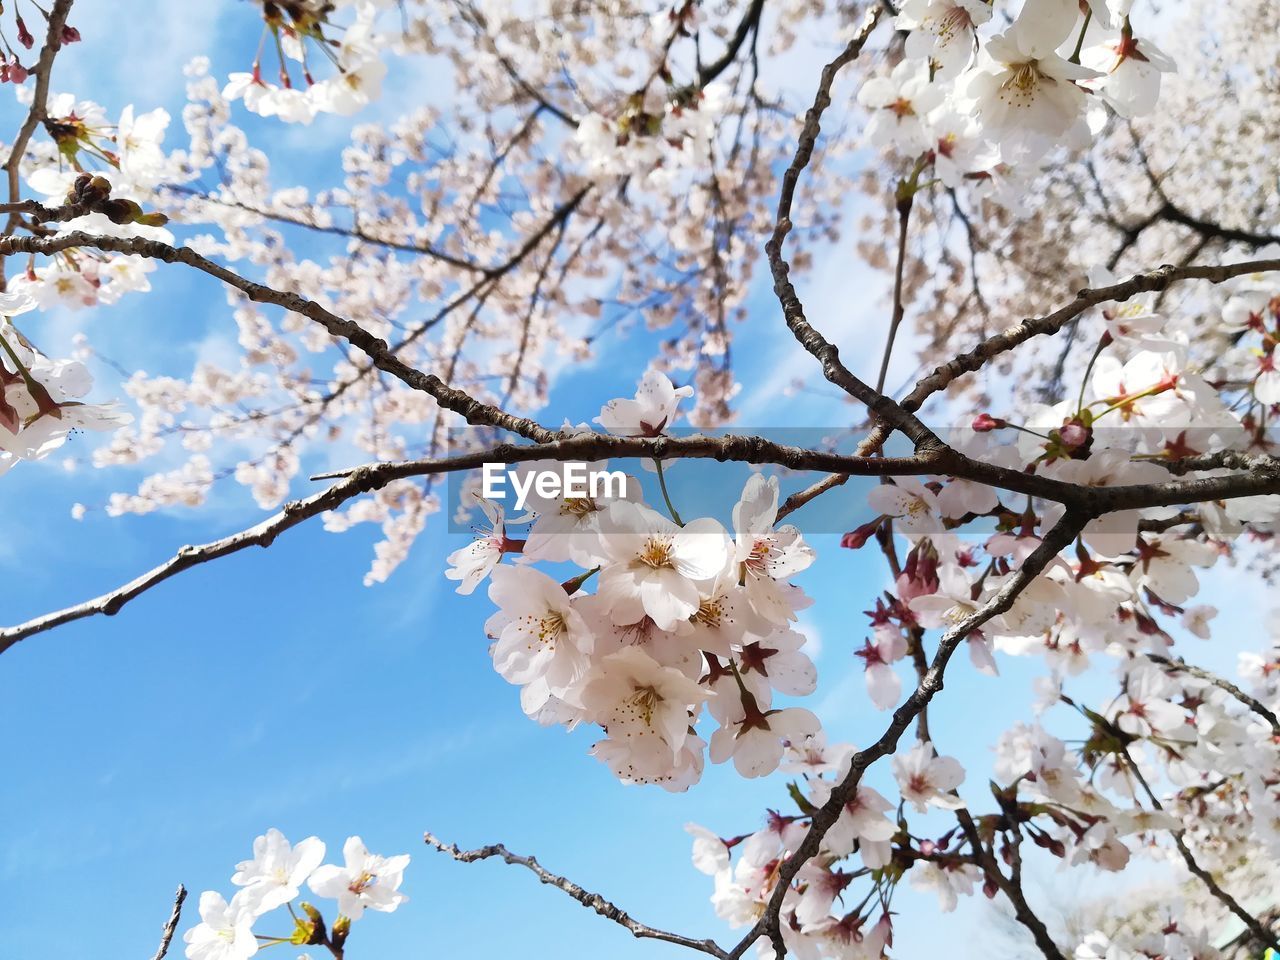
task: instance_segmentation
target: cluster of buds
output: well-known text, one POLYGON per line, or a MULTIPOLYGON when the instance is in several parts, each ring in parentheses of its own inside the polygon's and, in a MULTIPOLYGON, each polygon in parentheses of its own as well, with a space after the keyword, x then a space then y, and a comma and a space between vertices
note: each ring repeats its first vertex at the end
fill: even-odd
POLYGON ((168 221, 168 216, 158 212, 147 212, 134 200, 111 197, 111 184, 104 176, 81 173, 76 179, 66 197, 67 204, 85 208, 90 211, 101 213, 118 226, 133 223, 150 227, 163 227, 168 221))
MULTIPOLYGON (((18 55, 0 29, 0 44, 4 45, 0 53, 0 83, 12 82, 16 84, 23 84, 30 74, 30 70, 23 65, 18 55)), ((15 11, 15 21, 18 42, 25 50, 30 50, 34 47, 35 39, 19 11, 15 11)), ((75 27, 65 24, 60 29, 58 40, 60 44, 68 44, 78 42, 82 39, 80 32, 75 27)), ((38 6, 35 8, 48 20, 50 15, 38 6)), ((4 4, 0 1, 0 14, 4 13, 4 4)))

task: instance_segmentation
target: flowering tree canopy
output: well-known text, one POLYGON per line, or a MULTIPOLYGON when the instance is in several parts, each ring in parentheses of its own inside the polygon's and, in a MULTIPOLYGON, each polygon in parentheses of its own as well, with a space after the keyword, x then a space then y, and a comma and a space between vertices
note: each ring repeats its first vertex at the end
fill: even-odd
MULTIPOLYGON (((115 104, 61 90, 58 65, 104 38, 78 32, 74 0, 0 3, 0 81, 12 83, 22 118, 4 148, 8 195, 0 247, 0 474, 89 461, 122 489, 72 509, 76 518, 198 509, 222 486, 246 486, 266 518, 144 571, 121 570, 121 587, 0 630, 0 653, 72 621, 119 612, 171 577, 315 522, 336 533, 369 522, 382 532, 364 582, 387 580, 429 524, 478 524, 436 568, 485 609, 491 662, 530 721, 594 731, 593 759, 634 790, 694 791, 708 764, 728 764, 743 779, 779 774, 777 808, 689 832, 718 917, 739 931, 731 944, 656 928, 501 843, 468 852, 427 833, 427 844, 459 861, 504 858, 633 933, 717 957, 871 960, 892 955, 900 886, 931 892, 944 913, 979 893, 1006 905, 1033 951, 1050 959, 1215 958, 1232 923, 1256 946, 1278 948, 1273 897, 1259 911, 1255 891, 1274 888, 1280 846, 1280 648, 1244 637, 1234 678, 1195 663, 1218 611, 1199 596, 1206 569, 1241 565, 1258 606, 1276 568, 1280 475, 1270 423, 1280 412, 1280 72, 1280 4, 1112 0, 696 0, 510 4, 495 0, 254 0, 234 6, 262 32, 229 76, 195 58, 177 122, 142 88, 115 104), (238 348, 201 353, 187 376, 152 375, 95 347, 94 308, 129 302, 139 329, 169 321, 147 306, 161 271, 200 274, 238 348), (1023 877, 1050 862, 1083 874, 1122 873, 1145 861, 1174 873, 1179 900, 1074 935, 1052 927, 1028 902, 1023 877), (967 670, 998 677, 1014 657, 1038 664, 1032 713, 1004 717, 989 785, 956 757, 963 732, 929 721, 947 679, 967 670), (758 384, 740 370, 760 350, 746 317, 790 331, 798 389, 834 392, 845 402, 840 424, 811 420, 804 435, 739 427, 758 384), (851 624, 842 661, 884 720, 852 744, 829 741, 814 694, 820 678, 800 613, 813 604, 851 624), (556 382, 605 354, 604 337, 626 339, 629 367, 613 362, 614 399, 543 421, 556 382), (850 236, 864 268, 885 278, 851 331, 848 306, 805 291, 850 236), (304 177, 276 159, 276 146, 336 117, 355 117, 349 142, 304 177), (852 563, 876 552, 884 577, 834 595, 805 592, 806 570, 852 563), (675 474, 700 460, 717 508, 696 516, 675 474), (862 522, 822 529, 825 505, 855 500, 862 522), (52 318, 69 315, 75 336, 63 351, 52 318), (910 356, 921 364, 901 387, 889 379, 910 356)), ((377 856, 353 835, 333 864, 316 836, 294 844, 271 828, 230 878, 234 895, 206 891, 184 939, 191 960, 241 960, 277 944, 344 957, 356 920, 401 908, 408 855, 377 856)), ((180 928, 181 888, 157 958, 180 928)))

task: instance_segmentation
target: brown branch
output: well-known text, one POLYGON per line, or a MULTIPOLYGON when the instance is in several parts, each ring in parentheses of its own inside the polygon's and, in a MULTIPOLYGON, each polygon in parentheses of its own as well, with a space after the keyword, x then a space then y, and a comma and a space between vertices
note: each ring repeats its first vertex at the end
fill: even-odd
POLYGON ((764 5, 764 0, 752 0, 747 12, 739 23, 725 50, 718 59, 704 66, 699 70, 698 81, 699 86, 705 86, 714 80, 733 63, 747 37, 759 29, 760 20, 764 5))
POLYGON ((1042 954, 1049 960, 1065 960, 1064 956, 1053 939, 1044 923, 1027 902, 1020 884, 1004 874, 993 852, 983 845, 978 829, 968 810, 962 807, 956 811, 956 816, 974 852, 980 869, 1005 895, 1013 907, 1016 919, 1029 931, 1042 954))
POLYGON ((775 887, 763 915, 729 954, 729 960, 737 960, 761 936, 769 936, 778 959, 786 953, 780 930, 780 913, 787 890, 802 866, 819 852, 822 839, 839 818, 846 804, 854 797, 864 771, 875 761, 893 753, 901 736, 918 714, 943 687, 943 675, 951 656, 962 641, 992 618, 1008 610, 1020 594, 1063 548, 1068 546, 1091 517, 1068 511, 996 595, 979 609, 946 632, 940 642, 931 666, 909 697, 895 711, 890 725, 875 743, 851 756, 849 773, 833 789, 829 799, 814 813, 809 830, 795 852, 779 868, 775 887))
MULTIPOLYGON (((1176 845, 1189 871, 1204 883, 1209 892, 1240 920, 1259 941, 1275 950, 1280 951, 1280 941, 1260 921, 1241 906, 1238 901, 1222 888, 1208 871, 1199 864, 1185 841, 1185 828, 1179 828, 1170 831, 1176 845)), ((1143 789, 1153 807, 1159 811, 1164 811, 1163 806, 1141 772, 1137 763, 1128 753, 1126 745, 1119 754, 1143 789)))
POLYGON ((0 653, 27 637, 91 615, 112 615, 143 592, 190 567, 253 546, 268 546, 280 533, 355 496, 379 488, 395 480, 481 468, 486 463, 510 464, 544 459, 583 462, 622 458, 667 460, 685 458, 777 465, 794 470, 825 470, 844 475, 885 476, 946 474, 1061 502, 1073 513, 1094 517, 1116 510, 1280 492, 1280 473, 1247 474, 1107 488, 1077 485, 992 466, 943 448, 904 458, 851 456, 778 444, 757 436, 621 437, 595 433, 570 436, 532 444, 504 444, 450 458, 377 463, 338 472, 316 475, 313 479, 341 478, 339 483, 312 497, 288 503, 280 512, 243 532, 197 547, 184 547, 175 557, 115 590, 88 601, 0 631, 0 653))
POLYGON ((598 894, 590 892, 564 877, 550 872, 530 856, 523 856, 510 852, 503 844, 494 844, 465 852, 454 844, 447 844, 427 831, 423 839, 428 845, 462 863, 471 863, 497 857, 509 864, 523 867, 534 873, 543 884, 554 886, 584 906, 627 929, 637 938, 658 940, 678 945, 725 960, 729 955, 712 939, 696 939, 654 928, 635 920, 618 907, 598 894))
POLYGON ((180 883, 176 891, 173 907, 170 916, 163 927, 162 936, 159 946, 151 960, 163 960, 168 951, 181 916, 182 907, 187 896, 187 889, 180 883))
MULTIPOLYGON (((772 447, 776 456, 805 455, 799 448, 784 448, 753 438, 724 438, 728 443, 701 437, 682 439, 621 438, 604 435, 585 435, 538 445, 503 445, 450 458, 421 461, 379 463, 344 472, 339 482, 310 497, 286 503, 280 511, 242 532, 198 546, 183 546, 173 557, 118 588, 81 603, 0 630, 0 654, 27 637, 79 620, 98 615, 112 616, 141 594, 189 568, 254 546, 269 547, 280 534, 310 518, 336 508, 350 498, 384 487, 395 480, 475 469, 492 462, 509 464, 544 459, 593 461, 610 457, 631 456, 653 459, 667 455, 673 446, 685 455, 750 462, 772 462, 760 452, 772 447)), ((866 460, 866 469, 918 471, 924 461, 866 460)), ((325 479, 336 476, 328 473, 314 479, 325 479)))
POLYGON ((1163 291, 1175 282, 1191 279, 1204 279, 1216 284, 1246 273, 1280 271, 1280 259, 1268 259, 1218 266, 1163 266, 1112 285, 1081 290, 1074 301, 1043 317, 1030 318, 982 341, 975 347, 939 367, 918 382, 900 405, 907 412, 917 411, 929 397, 948 386, 962 375, 978 370, 992 359, 1037 336, 1054 334, 1068 322, 1094 306, 1107 302, 1124 302, 1142 292, 1163 291))
POLYGON ((512 463, 538 459, 590 461, 617 458, 640 458, 664 460, 687 458, 775 465, 797 471, 832 470, 844 474, 874 477, 945 475, 1057 502, 1097 517, 1115 511, 1280 493, 1280 469, 1159 483, 1102 487, 1075 484, 997 466, 973 459, 948 448, 928 450, 910 457, 865 457, 779 444, 759 436, 742 435, 635 438, 591 433, 558 438, 535 446, 500 444, 485 452, 449 460, 427 459, 375 464, 316 475, 312 479, 343 477, 362 470, 399 478, 477 467, 476 457, 487 456, 486 462, 512 463))
POLYGON ((858 56, 879 21, 883 8, 874 6, 869 8, 858 30, 843 51, 823 69, 813 106, 807 111, 794 158, 783 176, 775 226, 766 248, 776 295, 782 308, 784 319, 799 343, 821 363, 825 378, 865 405, 872 415, 900 430, 912 440, 918 451, 945 447, 942 441, 916 417, 854 375, 839 359, 837 348, 807 321, 803 306, 789 277, 790 267, 782 252, 784 241, 793 226, 790 214, 799 177, 811 160, 820 130, 822 115, 831 102, 831 88, 839 71, 858 56))
POLYGON ((1172 672, 1181 672, 1207 682, 1229 694, 1265 720, 1270 726, 1275 737, 1280 738, 1280 718, 1259 701, 1231 682, 1204 669, 1188 663, 1180 659, 1176 660, 1148 652, 1145 656, 1150 660, 1165 667, 1172 672))
POLYGON ((893 291, 893 306, 889 329, 882 355, 881 363, 875 390, 883 395, 893 349, 897 334, 905 315, 905 305, 903 296, 904 276, 910 216, 913 204, 912 198, 909 193, 905 198, 898 200, 897 205, 899 228, 893 291))
POLYGON ((112 616, 128 603, 149 589, 194 566, 254 546, 267 547, 283 532, 311 517, 335 508, 347 499, 380 485, 366 474, 358 473, 314 496, 286 504, 281 511, 254 526, 230 536, 198 546, 183 546, 172 558, 116 589, 84 602, 0 631, 0 654, 21 640, 64 624, 96 615, 112 616))
MULTIPOLYGON (((47 103, 53 62, 62 45, 62 35, 73 0, 55 0, 48 14, 46 38, 36 65, 32 72, 36 76, 31 106, 10 150, 9 156, 3 167, 7 175, 10 202, 17 202, 20 197, 20 166, 28 145, 37 126, 46 119, 47 103)), ((14 232, 21 220, 18 211, 10 211, 4 233, 9 236, 14 232)))
POLYGON ((279 306, 317 322, 333 336, 347 341, 365 353, 377 368, 396 377, 412 388, 430 394, 440 406, 463 416, 468 423, 494 426, 539 442, 550 441, 559 435, 528 418, 518 417, 474 399, 463 391, 452 388, 437 376, 423 373, 400 360, 386 342, 352 321, 339 317, 317 303, 294 293, 286 293, 249 280, 185 247, 175 247, 155 240, 93 236, 79 231, 48 238, 30 237, 0 237, 0 257, 18 252, 50 254, 77 247, 86 247, 187 265, 210 275, 239 290, 251 301, 279 306))
POLYGON ((342 478, 341 482, 312 497, 287 504, 280 513, 241 533, 198 547, 184 547, 174 558, 123 586, 97 598, 0 631, 0 654, 23 638, 96 614, 112 615, 145 590, 194 565, 252 546, 268 546, 279 533, 352 497, 399 479, 476 469, 487 463, 514 463, 545 459, 588 462, 616 458, 671 459, 688 458, 779 465, 795 470, 830 470, 845 475, 886 476, 947 474, 1063 502, 1069 509, 1094 516, 1113 511, 1205 499, 1218 499, 1280 492, 1280 476, 1237 475, 1158 484, 1103 488, 1080 486, 995 467, 950 452, 934 450, 909 458, 863 458, 781 445, 756 436, 627 438, 588 433, 531 445, 506 444, 450 458, 372 464, 342 472, 317 475, 314 479, 342 478))

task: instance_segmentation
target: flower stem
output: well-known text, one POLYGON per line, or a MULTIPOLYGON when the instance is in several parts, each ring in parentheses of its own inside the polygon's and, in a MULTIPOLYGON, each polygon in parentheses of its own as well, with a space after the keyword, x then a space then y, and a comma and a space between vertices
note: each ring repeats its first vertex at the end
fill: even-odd
POLYGON ((682 519, 672 503, 667 487, 661 460, 655 459, 656 472, 663 497, 670 516, 675 523, 680 526, 684 525, 682 519))
POLYGON ((1092 18, 1092 10, 1087 10, 1085 16, 1073 55, 1069 58, 1069 62, 1079 65, 1084 39, 1092 18))

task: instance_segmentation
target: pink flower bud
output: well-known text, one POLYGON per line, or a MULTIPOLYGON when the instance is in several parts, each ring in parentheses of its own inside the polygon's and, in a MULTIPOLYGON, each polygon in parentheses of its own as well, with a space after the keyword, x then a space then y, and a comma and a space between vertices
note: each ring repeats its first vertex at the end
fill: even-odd
POLYGON ((67 44, 81 41, 82 37, 77 28, 65 24, 62 30, 60 39, 62 43, 67 44))
POLYGON ((1077 421, 1070 421, 1060 429, 1059 434, 1064 445, 1071 448, 1079 447, 1086 443, 1089 436, 1087 428, 1077 421))
POLYGON ((861 526, 850 532, 845 533, 841 539, 841 546, 850 549, 860 549, 875 532, 881 522, 881 517, 861 526))
POLYGON ((991 417, 989 414, 984 412, 976 417, 972 423, 972 429, 977 432, 989 432, 995 429, 1003 428, 1007 423, 1003 420, 991 417))
POLYGON ((21 16, 17 15, 18 39, 24 48, 31 49, 34 43, 34 38, 30 32, 21 16))

